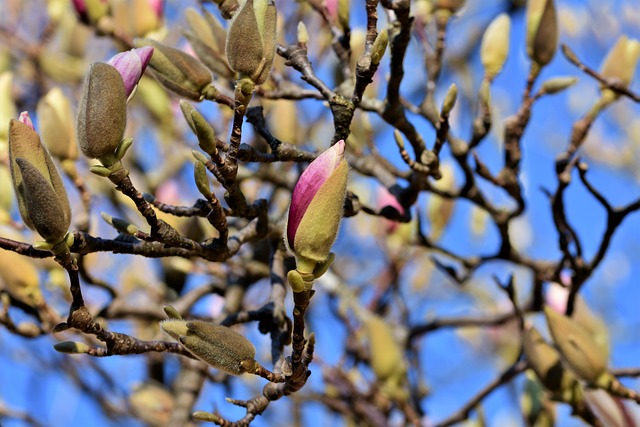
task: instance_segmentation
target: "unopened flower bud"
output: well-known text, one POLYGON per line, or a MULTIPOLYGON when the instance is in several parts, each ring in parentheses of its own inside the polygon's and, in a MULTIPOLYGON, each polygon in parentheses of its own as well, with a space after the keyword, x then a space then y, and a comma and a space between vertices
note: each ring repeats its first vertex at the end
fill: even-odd
POLYGON ((345 142, 341 140, 317 157, 305 170, 300 177, 293 191, 292 198, 287 221, 285 242, 289 248, 297 257, 318 262, 323 262, 328 258, 330 251, 337 234, 342 215, 347 183, 348 165, 344 157, 345 142))
POLYGON ((19 116, 18 121, 24 124, 29 127, 29 128, 34 129, 34 127, 31 119, 29 116, 28 112, 24 111, 22 112, 21 112, 19 116))
POLYGON ((454 82, 453 84, 451 84, 446 93, 443 102, 441 112, 442 115, 449 115, 451 111, 455 105, 457 98, 458 93, 457 86, 454 82))
POLYGON ((605 58, 601 67, 601 75, 606 78, 615 80, 625 86, 629 86, 635 72, 638 60, 640 56, 640 42, 635 39, 630 39, 626 36, 622 34, 618 39, 605 58))
MULTIPOLYGON (((444 198, 436 194, 431 194, 427 203, 427 215, 431 229, 431 238, 437 241, 441 236, 449 222, 453 213, 455 202, 451 199, 444 198)), ((442 178, 435 183, 436 188, 445 191, 451 191, 455 185, 455 176, 453 166, 449 163, 444 163, 441 167, 442 178)))
POLYGON ((303 21, 299 21, 297 27, 297 37, 298 43, 302 45, 306 45, 307 44, 309 40, 309 36, 307 28, 303 21))
POLYGON ((376 315, 371 315, 363 319, 366 333, 368 340, 371 366, 377 378, 383 382, 390 381, 396 384, 400 384, 405 379, 406 369, 402 348, 394 336, 393 330, 387 322, 382 318, 376 315))
POLYGON ((210 71, 199 61, 190 55, 178 49, 170 47, 151 39, 137 39, 133 42, 136 47, 149 46, 153 46, 155 49, 149 65, 155 72, 156 79, 167 88, 180 95, 198 101, 203 97, 202 93, 205 88, 210 85, 212 78, 210 71))
POLYGON ((490 80, 500 73, 503 67, 509 52, 510 28, 510 18, 506 13, 502 13, 495 18, 487 28, 484 34, 482 41, 480 54, 481 60, 485 70, 485 76, 490 80))
POLYGON ((606 353, 601 350, 589 332, 581 325, 570 318, 559 313, 546 306, 544 311, 549 329, 561 355, 573 372, 580 378, 589 383, 595 383, 600 376, 606 373, 607 363, 606 353))
POLYGON ((86 157, 100 160, 104 166, 110 166, 116 162, 115 152, 122 140, 126 125, 126 95, 123 80, 119 72, 111 65, 104 63, 93 63, 86 76, 81 99, 78 107, 77 136, 81 150, 86 157))
POLYGON ((70 225, 71 215, 68 199, 61 179, 49 154, 41 143, 38 135, 32 128, 16 120, 11 120, 9 134, 9 147, 10 167, 14 189, 17 196, 21 217, 27 226, 35 230, 49 243, 58 243, 64 239, 70 225))
POLYGON ((541 67, 546 65, 552 60, 558 45, 559 34, 556 10, 554 0, 529 0, 527 3, 527 32, 526 36, 527 52, 529 58, 541 67))
POLYGON ((228 327, 198 320, 188 321, 174 319, 170 319, 160 322, 161 329, 177 340, 195 356, 214 367, 232 375, 239 375, 248 371, 255 365, 255 347, 243 336, 228 327))
POLYGON ((134 90, 143 74, 153 54, 154 48, 150 46, 146 46, 141 48, 135 48, 128 51, 119 53, 110 59, 107 63, 115 67, 122 77, 125 89, 125 94, 128 98, 134 90))
POLYGON ((201 61, 205 65, 215 74, 221 77, 230 78, 235 74, 229 67, 225 52, 225 44, 227 33, 216 17, 203 10, 202 14, 192 8, 188 8, 185 13, 185 17, 189 28, 184 34, 193 50, 201 61))
POLYGON ((375 65, 379 64, 386 50, 388 43, 388 33, 386 29, 382 29, 378 34, 373 44, 371 51, 371 63, 375 65))
POLYGON ((38 103, 37 110, 39 127, 42 138, 50 153, 55 157, 61 160, 73 160, 77 158, 77 145, 73 115, 70 102, 59 87, 55 87, 48 92, 38 103))
POLYGON ((556 77, 543 82, 541 89, 548 94, 554 94, 562 91, 568 88, 576 83, 578 79, 575 77, 556 77))
POLYGON ((228 31, 226 43, 226 53, 231 69, 240 74, 248 76, 255 84, 263 84, 269 76, 275 53, 276 45, 277 11, 273 0, 247 0, 239 11, 235 14, 228 31))
POLYGON ((91 348, 86 344, 81 342, 67 341, 56 343, 54 346, 55 350, 62 353, 73 354, 86 354, 91 348))
POLYGON ((190 104, 183 100, 179 102, 181 110, 189 126, 196 136, 198 140, 200 148, 210 155, 211 155, 217 152, 215 131, 205 118, 190 104))

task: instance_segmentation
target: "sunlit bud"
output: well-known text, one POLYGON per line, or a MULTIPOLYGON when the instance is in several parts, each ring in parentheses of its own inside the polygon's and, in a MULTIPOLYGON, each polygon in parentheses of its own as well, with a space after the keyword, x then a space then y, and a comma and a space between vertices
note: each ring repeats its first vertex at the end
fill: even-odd
POLYGON ((546 65, 552 60, 557 48, 559 36, 558 24, 554 0, 529 0, 527 3, 527 10, 526 14, 527 22, 526 45, 529 58, 541 67, 546 65))
POLYGON ((548 94, 554 94, 562 91, 566 89, 575 84, 579 80, 575 77, 556 77, 543 82, 541 89, 548 94))
POLYGON ((149 65, 155 72, 156 79, 167 88, 176 93, 191 99, 199 101, 205 88, 210 85, 212 78, 210 71, 199 61, 190 55, 178 49, 170 47, 151 39, 137 39, 133 42, 136 47, 149 46, 153 46, 155 49, 149 65))
POLYGON ((630 84, 635 72, 638 60, 640 56, 640 42, 635 39, 630 39, 626 36, 622 34, 618 39, 605 58, 601 67, 601 73, 603 77, 614 80, 620 83, 624 86, 628 86, 630 84))
POLYGON ((14 190, 17 196, 21 216, 25 224, 29 227, 36 230, 48 243, 58 243, 62 241, 67 233, 70 224, 71 214, 68 199, 61 179, 49 154, 41 143, 38 135, 32 128, 16 120, 10 120, 9 147, 10 166, 14 190))
POLYGON ((39 127, 41 136, 50 153, 55 157, 61 160, 76 159, 78 153, 73 114, 70 102, 65 96, 60 88, 56 87, 52 89, 38 102, 37 111, 39 127))
POLYGON ((142 37, 160 28, 162 21, 162 2, 147 0, 110 0, 112 10, 111 13, 116 31, 124 34, 130 37, 142 37))
POLYGON ((185 16, 189 30, 184 31, 184 34, 192 48, 198 57, 212 72, 218 76, 226 78, 230 78, 235 74, 229 67, 225 51, 225 43, 227 35, 226 31, 217 18, 206 11, 200 13, 192 8, 188 8, 185 12, 185 16))
MULTIPOLYGON (((436 194, 431 194, 427 204, 427 215, 431 229, 431 238, 438 240, 441 236, 449 222, 453 213, 454 203, 453 199, 446 199, 436 194)), ((440 166, 442 178, 433 185, 440 190, 447 191, 451 191, 455 185, 455 179, 453 167, 448 162, 440 166)))
POLYGON ((197 187, 200 193, 207 199, 212 197, 207 171, 205 166, 201 161, 196 161, 194 168, 194 178, 197 187))
POLYGON ((485 75, 488 79, 492 79, 501 72, 509 52, 510 28, 510 18, 506 13, 502 13, 495 18, 487 28, 483 36, 480 53, 481 61, 485 70, 485 75))
POLYGON ((298 257, 318 262, 322 262, 326 260, 337 234, 343 211, 346 189, 348 170, 348 165, 344 157, 345 142, 341 140, 317 157, 305 170, 300 177, 292 193, 292 198, 287 221, 285 242, 291 251, 298 257))
POLYGON ((97 22, 101 18, 107 14, 109 10, 109 6, 106 0, 72 0, 72 3, 81 21, 87 24, 92 24, 97 22))
POLYGON ((274 58, 276 46, 277 13, 274 0, 247 0, 239 11, 235 14, 228 31, 226 43, 226 53, 230 68, 236 72, 249 77, 256 84, 261 84, 265 82, 269 75, 274 58))
POLYGON ((63 353, 72 354, 86 354, 91 348, 86 344, 81 342, 67 341, 63 342, 57 343, 54 345, 54 349, 59 352, 63 353))
POLYGON ((157 383, 153 382, 145 383, 134 386, 128 400, 135 415, 145 422, 145 425, 154 426, 166 426, 170 424, 171 414, 173 413, 175 404, 173 397, 170 392, 157 383))
POLYGON ((126 125, 126 95, 123 80, 119 72, 111 65, 104 63, 93 63, 90 68, 85 79, 84 86, 78 108, 77 131, 78 142, 83 153, 86 157, 100 160, 104 166, 110 166, 116 162, 115 152, 122 140, 126 125))
POLYGON ((444 115, 449 115, 455 104, 457 100, 458 91, 457 87, 454 82, 453 84, 451 84, 446 93, 443 102, 441 112, 444 115))
POLYGON ((134 90, 143 74, 153 54, 154 48, 150 46, 144 46, 146 47, 132 49, 128 51, 119 53, 106 62, 116 68, 122 77, 124 83, 126 96, 129 97, 134 90))
POLYGON ((309 36, 306 25, 305 26, 304 22, 300 21, 297 26, 297 37, 298 43, 302 45, 306 45, 307 44, 309 40, 309 36))
POLYGON ((40 279, 38 271, 31 259, 12 251, 3 251, 0 257, 0 289, 5 291, 14 299, 31 307, 39 307, 44 301, 40 286, 40 279))
POLYGON ((195 411, 192 415, 192 417, 196 420, 207 422, 215 423, 219 423, 221 419, 218 415, 211 413, 203 411, 195 411))
POLYGON ((371 51, 371 60, 372 64, 377 65, 381 60, 386 50, 388 43, 388 33, 386 29, 382 29, 378 34, 373 44, 371 51))
POLYGON ((181 110, 189 126, 196 136, 197 136, 200 148, 208 154, 212 155, 217 152, 215 131, 205 118, 190 104, 183 100, 179 102, 181 110))
POLYGON ((606 353, 602 352, 588 331, 581 325, 576 322, 572 319, 559 313, 548 307, 545 307, 545 314, 550 332, 564 360, 574 373, 580 378, 590 383, 595 383, 600 376, 606 373, 607 363, 606 353))
POLYGON ((563 401, 568 401, 578 386, 577 380, 573 374, 562 366, 560 355, 557 350, 547 343, 539 332, 534 327, 528 327, 525 331, 523 338, 523 350, 530 367, 536 374, 539 379, 546 388, 559 396, 564 395, 563 401))
POLYGON ((198 320, 188 321, 173 319, 160 322, 161 329, 177 340, 195 356, 212 366, 229 374, 238 375, 250 371, 255 364, 255 348, 246 338, 228 327, 198 320))
POLYGON ((10 216, 13 206, 13 193, 11 175, 8 166, 0 165, 0 224, 10 221, 10 216))
POLYGON ((390 381, 399 384, 404 380, 406 369, 402 348, 394 336, 391 326, 382 318, 376 315, 369 315, 363 320, 368 341, 371 367, 379 380, 383 382, 390 381))

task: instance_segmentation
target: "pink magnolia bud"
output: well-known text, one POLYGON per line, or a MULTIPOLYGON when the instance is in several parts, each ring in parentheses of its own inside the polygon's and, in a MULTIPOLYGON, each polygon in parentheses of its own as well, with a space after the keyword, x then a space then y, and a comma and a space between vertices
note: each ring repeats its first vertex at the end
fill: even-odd
POLYGON ((109 7, 107 0, 72 0, 72 3, 81 21, 87 24, 95 23, 102 17, 108 13, 109 7))
POLYGON ((345 142, 341 140, 324 152, 313 161, 301 175, 293 191, 286 229, 286 242, 291 251, 298 257, 318 262, 324 262, 329 256, 331 247, 336 237, 342 215, 347 183, 348 165, 344 157, 345 142))
MULTIPOLYGON (((377 198, 377 205, 380 210, 390 207, 398 211, 400 215, 404 215, 405 211, 404 207, 400 203, 394 195, 390 193, 386 187, 379 187, 377 198)), ((397 221, 393 221, 383 218, 384 226, 384 230, 385 234, 390 234, 394 232, 399 227, 399 223, 397 221)))
POLYGON ((20 113, 19 118, 18 120, 22 123, 28 126, 29 128, 34 129, 34 127, 29 115, 27 111, 24 111, 20 113))
POLYGON ((131 94, 142 76, 154 52, 154 48, 150 46, 146 46, 139 48, 135 48, 128 51, 119 53, 110 59, 107 63, 115 67, 122 76, 127 97, 131 94))
POLYGON ((164 0, 148 0, 147 2, 156 14, 158 18, 162 18, 163 16, 164 0))

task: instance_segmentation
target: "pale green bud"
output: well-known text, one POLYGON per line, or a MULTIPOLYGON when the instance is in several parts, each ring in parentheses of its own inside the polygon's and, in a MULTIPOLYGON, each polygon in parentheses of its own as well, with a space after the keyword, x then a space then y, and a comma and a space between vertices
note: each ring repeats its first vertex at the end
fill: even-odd
POLYGON ((213 128, 197 109, 187 102, 183 100, 179 102, 181 110, 189 126, 197 137, 201 149, 210 155, 217 152, 215 132, 213 128))
POLYGON ((373 44, 371 52, 371 63, 375 65, 379 64, 386 50, 388 43, 388 33, 386 29, 382 29, 378 34, 373 44))
POLYGON ((543 82, 541 89, 548 94, 554 94, 562 91, 566 89, 575 84, 579 80, 575 77, 556 77, 543 82))
POLYGON ((226 30, 222 26, 215 16, 204 10, 201 14, 193 8, 188 8, 185 13, 185 17, 189 28, 184 34, 198 57, 213 73, 219 76, 227 78, 233 77, 234 73, 230 68, 226 57, 224 44, 227 36, 226 30))
POLYGON ((449 115, 455 104, 457 100, 458 91, 457 89, 457 85, 451 84, 446 93, 443 102, 441 112, 444 115, 449 115))
POLYGON ((526 35, 527 53, 530 59, 540 66, 545 66, 551 61, 557 48, 559 36, 558 23, 554 0, 529 0, 527 3, 527 31, 526 35))
POLYGON ((151 39, 146 38, 133 40, 136 47, 151 46, 155 48, 154 53, 148 65, 155 71, 155 78, 168 89, 182 96, 198 101, 202 98, 206 88, 210 85, 212 78, 210 71, 199 61, 190 55, 178 49, 173 48, 151 39))
POLYGON ((305 45, 307 44, 309 40, 309 36, 306 25, 305 26, 304 22, 300 21, 297 26, 297 39, 299 44, 305 45))
POLYGON ((483 36, 480 53, 481 61, 484 67, 486 77, 492 79, 501 72, 509 52, 510 28, 510 18, 506 13, 502 13, 495 18, 487 28, 483 36))
POLYGON ((402 348, 394 336, 393 330, 385 320, 376 315, 369 315, 363 320, 368 341, 371 367, 379 380, 383 382, 389 381, 396 384, 400 384, 404 381, 406 372, 406 366, 402 348))
POLYGON ((115 152, 122 140, 126 126, 126 99, 125 89, 122 77, 116 68, 108 64, 99 62, 91 65, 86 77, 81 99, 78 108, 77 131, 78 142, 83 153, 87 158, 98 159, 106 166, 110 166, 116 162, 115 152))
POLYGON ((545 307, 545 314, 550 332, 564 360, 574 373, 580 378, 589 383, 595 383, 601 375, 606 374, 607 364, 607 358, 605 352, 602 351, 589 332, 581 325, 570 318, 558 313, 549 307, 545 307))
POLYGON ((235 14, 228 31, 226 43, 226 53, 231 69, 240 74, 248 76, 255 84, 262 84, 268 78, 275 54, 276 45, 277 11, 273 0, 247 0, 240 10, 235 14))
POLYGON ((91 348, 86 344, 81 342, 65 341, 64 342, 56 343, 54 346, 55 350, 62 353, 73 354, 86 354, 91 348))
POLYGON ((195 356, 214 367, 232 375, 238 375, 252 370, 255 365, 255 348, 246 338, 228 327, 198 320, 188 321, 173 319, 161 321, 160 325, 163 330, 177 340, 195 356))

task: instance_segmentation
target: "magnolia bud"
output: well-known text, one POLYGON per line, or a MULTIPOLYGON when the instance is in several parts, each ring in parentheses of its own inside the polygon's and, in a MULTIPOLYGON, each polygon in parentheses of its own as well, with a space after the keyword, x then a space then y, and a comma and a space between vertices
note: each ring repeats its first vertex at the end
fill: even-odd
POLYGON ((17 112, 14 100, 12 95, 13 81, 13 72, 6 71, 0 74, 0 124, 2 124, 0 127, 0 149, 2 149, 4 143, 6 143, 8 135, 8 129, 4 124, 17 115, 17 112))
POLYGON ((0 285, 0 289, 4 290, 14 299, 31 307, 37 307, 42 304, 44 300, 40 287, 40 279, 38 271, 31 259, 12 251, 3 251, 0 257, 0 285))
POLYGON ((580 378, 590 383, 595 383, 600 376, 606 373, 607 363, 606 353, 601 350, 589 332, 581 325, 570 318, 559 313, 548 307, 545 307, 545 314, 550 332, 563 358, 574 373, 580 378))
POLYGON ((337 234, 342 215, 347 183, 348 165, 344 157, 344 141, 341 140, 317 157, 305 170, 300 177, 293 191, 292 198, 287 221, 285 242, 290 250, 299 258, 320 262, 325 261, 328 257, 332 246, 337 234))
POLYGON ((151 46, 155 48, 154 53, 149 64, 155 72, 155 76, 159 82, 172 91, 182 96, 199 101, 202 97, 202 93, 206 87, 210 85, 212 78, 211 74, 207 68, 199 61, 190 55, 177 49, 165 45, 151 39, 137 39, 133 41, 136 47, 151 46))
POLYGON ((86 77, 81 99, 78 108, 77 135, 80 147, 84 155, 89 158, 98 159, 106 166, 110 166, 116 162, 115 151, 120 144, 124 134, 126 125, 126 95, 123 80, 119 72, 111 65, 104 63, 92 63, 86 77))
POLYGON ((54 346, 55 350, 62 353, 73 354, 86 354, 91 349, 87 344, 79 342, 67 341, 56 343, 54 346))
POLYGON ((81 21, 87 24, 92 24, 97 22, 101 18, 107 14, 109 10, 109 6, 106 0, 72 0, 72 3, 81 21))
POLYGON ((406 367, 403 355, 403 350, 395 338, 391 327, 385 320, 378 316, 374 315, 370 315, 364 319, 364 323, 368 340, 371 366, 377 378, 383 382, 389 381, 398 384, 402 383, 405 379, 406 367))
POLYGON ((216 75, 226 78, 230 78, 235 74, 230 68, 226 57, 224 44, 227 36, 227 32, 216 18, 205 10, 202 15, 192 8, 188 8, 185 13, 185 17, 189 28, 184 34, 199 59, 216 75))
POLYGON ((299 21, 297 27, 297 37, 298 43, 302 45, 306 45, 307 44, 309 40, 309 36, 307 28, 303 21, 299 21))
POLYGON ((388 33, 386 29, 382 29, 378 34, 373 44, 371 51, 371 63, 375 65, 379 64, 384 54, 388 44, 388 33))
POLYGON ((480 54, 481 60, 485 70, 485 76, 490 80, 500 73, 506 60, 509 51, 510 29, 510 18, 506 13, 502 13, 495 18, 487 28, 484 34, 482 41, 480 54))
POLYGON ((435 9, 442 9, 450 11, 452 13, 454 13, 461 8, 464 4, 466 0, 435 0, 435 9))
POLYGON ((255 364, 255 348, 247 339, 228 327, 198 320, 189 321, 170 319, 161 322, 160 327, 168 334, 177 340, 195 356, 214 367, 229 374, 238 375, 250 371, 255 364))
POLYGON ((64 239, 70 225, 71 215, 68 199, 61 179, 49 154, 43 146, 37 133, 30 127, 16 120, 11 120, 9 134, 9 147, 10 167, 14 189, 17 196, 21 216, 26 225, 35 230, 49 243, 58 243, 64 239))
POLYGON ((443 102, 441 111, 442 115, 449 115, 451 111, 455 105, 457 98, 458 92, 457 87, 454 82, 453 84, 451 84, 446 93, 443 102))
MULTIPOLYGON (((431 228, 431 238, 438 241, 452 217, 454 206, 454 200, 444 198, 436 194, 431 194, 427 203, 427 216, 429 220, 431 228)), ((435 183, 436 188, 447 191, 451 191, 455 185, 455 177, 453 168, 450 163, 444 163, 441 167, 442 178, 435 183)))
POLYGON ((255 84, 263 84, 269 76, 275 53, 276 45, 277 11, 273 0, 247 0, 239 11, 237 11, 230 25, 226 41, 226 53, 231 69, 238 73, 248 76, 255 84))
POLYGON ((197 187, 199 191, 206 199, 210 199, 212 196, 211 190, 209 184, 209 180, 207 172, 205 165, 201 161, 196 161, 194 168, 194 178, 197 187))
POLYGON ((640 56, 640 42, 635 39, 630 39, 623 35, 618 38, 618 39, 607 55, 602 64, 601 69, 601 75, 606 78, 614 80, 620 83, 625 87, 629 85, 635 73, 637 63, 640 56))
POLYGON ((61 160, 75 160, 78 154, 77 145, 73 115, 70 102, 65 96, 60 88, 56 87, 48 92, 38 103, 37 109, 38 121, 41 135, 44 142, 52 155, 61 160))
POLYGON ((527 32, 526 36, 527 52, 529 58, 540 66, 545 66, 551 61, 557 48, 559 35, 555 4, 553 0, 529 0, 527 3, 527 32))
POLYGON ((548 94, 554 94, 562 91, 568 88, 576 83, 578 79, 575 77, 557 77, 548 80, 542 83, 541 90, 548 94))
POLYGON ((200 148, 210 155, 217 152, 215 131, 204 117, 190 104, 183 100, 179 102, 181 110, 189 126, 196 136, 197 136, 200 148))

